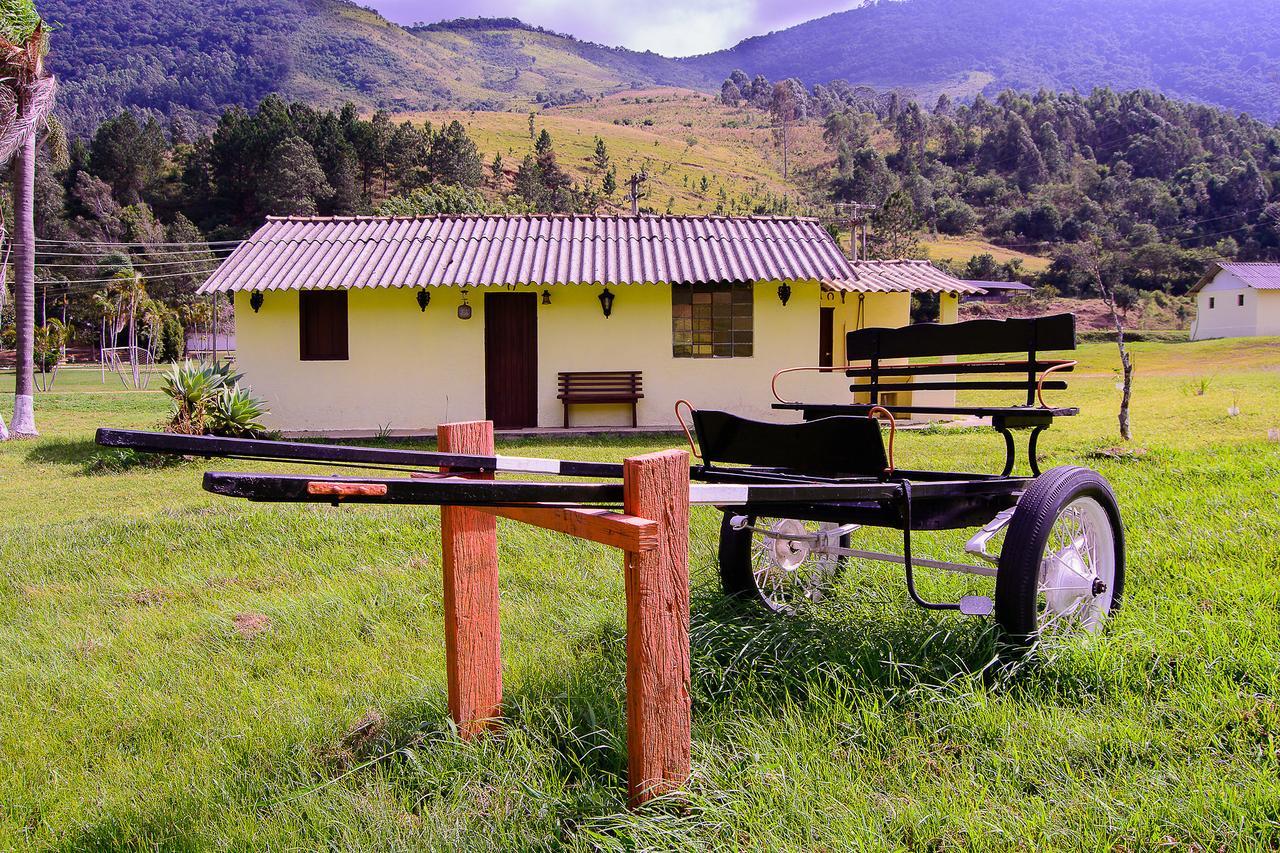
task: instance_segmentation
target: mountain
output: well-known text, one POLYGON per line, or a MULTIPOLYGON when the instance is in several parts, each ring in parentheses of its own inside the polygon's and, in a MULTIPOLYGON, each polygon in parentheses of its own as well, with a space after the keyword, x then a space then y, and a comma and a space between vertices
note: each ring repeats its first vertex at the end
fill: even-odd
POLYGON ((1007 88, 1087 91, 1098 85, 1124 90, 1146 87, 1173 97, 1249 112, 1267 120, 1280 119, 1280 4, 1274 0, 881 0, 849 11, 833 14, 786 30, 748 39, 730 49, 681 61, 721 80, 736 68, 775 79, 795 77, 811 84, 840 79, 881 88, 904 87, 922 95, 994 93, 1007 88))
POLYGON ((775 79, 795 77, 811 84, 841 79, 882 88, 904 88, 927 100, 944 91, 963 97, 1005 89, 1150 88, 1171 96, 1250 112, 1268 120, 1280 119, 1280 2, 1264 0, 884 0, 745 41, 725 51, 680 60, 584 42, 507 19, 471 19, 406 29, 346 0, 41 0, 41 10, 56 26, 50 65, 62 80, 61 113, 72 130, 84 134, 124 108, 184 116, 206 125, 228 106, 251 106, 271 91, 324 107, 351 101, 366 109, 383 108, 398 112, 438 109, 520 110, 650 85, 674 85, 713 91, 734 68, 775 79))
POLYGON ((71 129, 84 134, 125 108, 189 117, 197 123, 210 123, 228 106, 251 107, 269 92, 327 107, 350 101, 365 109, 384 108, 397 112, 438 109, 519 109, 571 101, 635 86, 662 84, 709 87, 714 83, 700 70, 657 55, 601 46, 532 27, 511 19, 472 19, 409 29, 393 24, 374 12, 342 0, 50 0, 42 0, 41 11, 55 26, 50 65, 62 82, 60 111, 71 129))

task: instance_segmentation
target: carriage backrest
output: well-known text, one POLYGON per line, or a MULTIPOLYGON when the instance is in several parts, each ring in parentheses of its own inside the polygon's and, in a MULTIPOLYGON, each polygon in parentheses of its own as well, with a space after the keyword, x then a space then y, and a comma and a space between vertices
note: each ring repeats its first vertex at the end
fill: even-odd
POLYGON ((720 463, 785 469, 799 473, 813 475, 879 476, 886 470, 888 462, 879 424, 873 417, 839 416, 798 423, 760 422, 717 410, 694 410, 692 416, 701 454, 708 465, 720 463))
POLYGON ((951 324, 920 324, 897 328, 868 328, 849 332, 846 337, 846 352, 849 363, 869 361, 870 366, 851 366, 846 375, 869 380, 851 386, 852 391, 869 393, 873 404, 884 391, 901 390, 901 380, 910 376, 913 390, 1020 390, 1026 393, 1026 405, 1033 405, 1038 388, 1061 390, 1067 386, 1059 379, 1044 383, 1041 372, 1050 368, 1056 371, 1069 369, 1063 362, 1042 360, 1040 354, 1047 351, 1076 349, 1075 318, 1072 313, 1024 319, 980 319, 951 324), (967 362, 936 364, 882 365, 883 360, 895 359, 998 354, 1026 353, 1025 360, 967 362), (980 381, 945 378, 957 374, 1022 374, 1016 380, 980 381), (941 378, 922 382, 916 378, 930 375, 941 378))

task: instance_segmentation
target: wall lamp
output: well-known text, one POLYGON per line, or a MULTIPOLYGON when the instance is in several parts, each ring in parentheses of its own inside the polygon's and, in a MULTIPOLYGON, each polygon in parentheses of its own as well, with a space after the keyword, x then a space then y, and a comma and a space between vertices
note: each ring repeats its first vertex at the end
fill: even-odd
POLYGON ((264 295, 258 290, 254 290, 250 296, 249 303, 254 313, 258 313, 264 301, 264 295))
POLYGON ((431 297, 426 289, 420 289, 417 294, 416 299, 421 311, 424 313, 430 302, 431 297))
POLYGON ((551 305, 551 295, 549 290, 544 289, 541 295, 541 305, 551 305))
POLYGON ((601 304, 604 317, 608 319, 611 315, 615 296, 607 287, 599 294, 598 298, 601 304))
POLYGON ((462 304, 460 304, 457 310, 457 315, 460 320, 469 320, 472 316, 472 309, 467 300, 467 294, 464 288, 462 292, 462 304))
POLYGON ((785 307, 792 295, 792 288, 785 282, 779 285, 777 292, 782 305, 785 307))

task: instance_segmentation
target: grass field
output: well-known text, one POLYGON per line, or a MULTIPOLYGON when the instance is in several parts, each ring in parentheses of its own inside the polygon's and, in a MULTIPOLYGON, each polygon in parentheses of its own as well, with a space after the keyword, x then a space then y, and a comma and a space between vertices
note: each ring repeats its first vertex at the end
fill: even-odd
MULTIPOLYGON (((69 374, 36 402, 44 438, 0 445, 0 849, 646 849, 709 846, 756 849, 1274 849, 1280 842, 1280 447, 1266 435, 1280 424, 1280 339, 1136 345, 1135 459, 1092 458, 1115 444, 1115 347, 1089 344, 1068 397, 1086 413, 1051 430, 1041 443, 1046 465, 1084 463, 1102 470, 1118 491, 1129 531, 1126 605, 1104 634, 1047 649, 1015 669, 991 666, 995 639, 986 622, 912 610, 894 570, 848 571, 835 596, 795 620, 752 618, 725 608, 715 593, 714 511, 698 510, 692 522, 694 777, 683 794, 634 814, 624 809, 622 572, 616 552, 506 522, 500 525, 507 724, 502 736, 464 745, 450 733, 445 706, 436 510, 267 506, 221 500, 199 490, 200 463, 103 475, 87 473, 95 425, 153 427, 166 410, 160 396, 99 385, 96 374, 69 374)), ((984 430, 900 434, 898 457, 910 466, 992 466, 1000 440, 984 430)), ((612 460, 675 442, 654 437, 507 444, 519 453, 612 460)), ((983 580, 922 578, 923 592, 936 596, 983 590, 983 580)), ((955 555, 954 541, 922 534, 917 547, 930 556, 955 555)), ((9 411, 12 375, 0 376, 0 407, 9 411)))
POLYGON ((1029 272, 1040 272, 1049 267, 1050 259, 1001 247, 978 238, 968 237, 943 237, 923 242, 930 259, 943 260, 964 264, 972 257, 984 254, 990 254, 997 263, 1002 264, 1014 259, 1021 260, 1024 269, 1029 272))

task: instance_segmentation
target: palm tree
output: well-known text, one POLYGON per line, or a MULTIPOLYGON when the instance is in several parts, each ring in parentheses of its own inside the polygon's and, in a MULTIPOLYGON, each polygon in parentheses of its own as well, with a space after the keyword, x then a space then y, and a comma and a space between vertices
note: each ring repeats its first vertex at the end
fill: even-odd
POLYGON ((14 159, 13 181, 15 232, 15 322, 17 333, 17 373, 14 411, 11 426, 14 437, 37 436, 34 414, 35 261, 34 186, 38 135, 47 125, 56 95, 56 81, 43 67, 48 44, 43 22, 32 0, 0 0, 0 165, 14 159))

